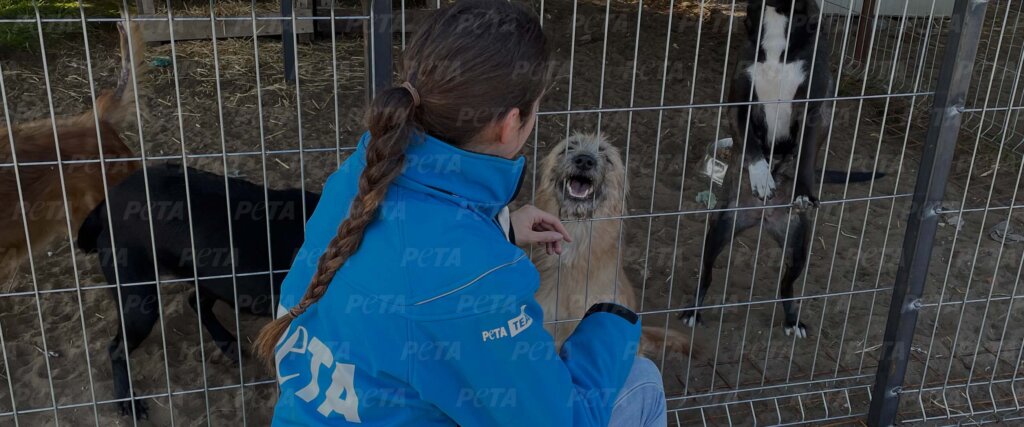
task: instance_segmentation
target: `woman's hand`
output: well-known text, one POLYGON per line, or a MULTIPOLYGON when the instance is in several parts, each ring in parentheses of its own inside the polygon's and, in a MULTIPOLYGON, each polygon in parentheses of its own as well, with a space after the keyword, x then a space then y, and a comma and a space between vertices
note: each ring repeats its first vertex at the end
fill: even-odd
POLYGON ((547 254, 562 254, 561 241, 572 242, 571 237, 558 218, 532 205, 526 205, 510 213, 510 221, 514 231, 516 243, 520 245, 535 244, 544 244, 547 254))

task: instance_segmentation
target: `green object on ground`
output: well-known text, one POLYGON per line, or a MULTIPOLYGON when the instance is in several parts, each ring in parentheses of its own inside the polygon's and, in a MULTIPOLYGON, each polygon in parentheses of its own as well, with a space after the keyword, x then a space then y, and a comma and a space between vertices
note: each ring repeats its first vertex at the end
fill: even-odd
POLYGON ((698 193, 696 199, 697 202, 703 204, 709 208, 709 209, 714 208, 717 204, 717 199, 714 193, 710 191, 706 190, 698 193))
POLYGON ((151 66, 158 68, 165 68, 169 67, 172 63, 171 58, 164 56, 156 56, 151 61, 151 66))

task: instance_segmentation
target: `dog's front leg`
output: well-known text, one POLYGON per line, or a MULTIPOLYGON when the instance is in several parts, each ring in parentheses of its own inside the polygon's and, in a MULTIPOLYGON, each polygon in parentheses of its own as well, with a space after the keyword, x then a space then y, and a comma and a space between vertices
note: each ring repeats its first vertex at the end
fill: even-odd
POLYGON ((806 122, 801 137, 800 159, 796 176, 793 203, 799 210, 807 210, 819 206, 819 201, 814 192, 816 154, 819 141, 822 137, 823 124, 825 119, 824 110, 820 103, 811 103, 806 122))
POLYGON ((799 210, 806 210, 819 207, 819 200, 813 193, 815 153, 812 146, 816 144, 808 140, 805 144, 798 167, 796 178, 793 203, 799 210))
POLYGON ((753 137, 752 132, 747 135, 752 137, 748 139, 748 145, 744 151, 744 161, 747 165, 751 189, 754 194, 758 199, 765 200, 771 199, 774 195, 776 187, 775 181, 772 175, 771 167, 764 155, 763 145, 758 137, 753 137))
POLYGON ((767 200, 773 196, 776 188, 776 184, 771 172, 771 167, 764 155, 769 150, 761 135, 765 132, 766 126, 764 115, 760 107, 744 103, 750 101, 755 101, 753 85, 747 73, 742 73, 734 79, 730 94, 730 101, 740 103, 735 108, 733 127, 734 134, 742 136, 742 143, 743 163, 747 168, 752 192, 758 199, 767 200))
MULTIPOLYGON (((214 313, 213 307, 217 300, 214 295, 201 289, 197 292, 193 292, 188 301, 190 306, 197 314, 200 318, 202 324, 207 330, 222 353, 233 362, 238 363, 240 359, 238 346, 236 337, 221 324, 214 313)), ((215 282, 207 282, 204 284, 211 286, 210 284, 215 282)))

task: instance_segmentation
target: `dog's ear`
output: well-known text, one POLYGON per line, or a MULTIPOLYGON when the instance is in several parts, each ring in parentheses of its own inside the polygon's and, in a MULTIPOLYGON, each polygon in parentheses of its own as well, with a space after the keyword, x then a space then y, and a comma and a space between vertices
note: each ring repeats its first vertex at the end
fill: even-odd
POLYGON ((793 15, 795 19, 801 19, 804 30, 809 34, 815 34, 818 32, 820 24, 819 19, 820 11, 812 1, 806 0, 797 1, 793 15))
POLYGON ((815 2, 805 0, 802 4, 804 10, 801 12, 805 15, 808 22, 807 28, 809 33, 816 33, 819 31, 821 14, 821 10, 815 2))
POLYGON ((807 21, 806 29, 807 33, 813 35, 818 33, 820 25, 820 23, 817 16, 807 16, 808 23, 807 21))

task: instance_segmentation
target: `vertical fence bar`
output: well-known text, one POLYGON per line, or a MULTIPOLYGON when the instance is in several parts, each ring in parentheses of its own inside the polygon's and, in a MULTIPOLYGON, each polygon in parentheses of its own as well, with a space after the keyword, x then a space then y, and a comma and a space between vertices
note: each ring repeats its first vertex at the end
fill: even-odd
POLYGON ((887 319, 881 357, 877 371, 868 418, 869 426, 889 426, 894 424, 898 410, 900 393, 909 359, 916 321, 921 305, 921 296, 926 279, 938 221, 937 211, 944 195, 961 123, 966 94, 970 84, 988 0, 957 0, 938 82, 926 141, 924 146, 901 256, 887 319))
POLYGON ((295 82, 295 47, 296 36, 294 30, 293 23, 291 19, 294 7, 293 0, 281 0, 280 5, 281 24, 282 50, 284 69, 284 77, 287 82, 295 82))
POLYGON ((364 31, 367 62, 367 102, 371 101, 376 94, 392 85, 392 13, 390 0, 362 0, 364 11, 369 17, 369 22, 364 25, 364 31))
POLYGON ((874 22, 877 10, 875 0, 864 0, 858 21, 858 27, 855 47, 854 52, 854 60, 858 65, 862 65, 873 38, 876 34, 874 30, 875 27, 874 22), (867 32, 871 30, 870 34, 867 32))

